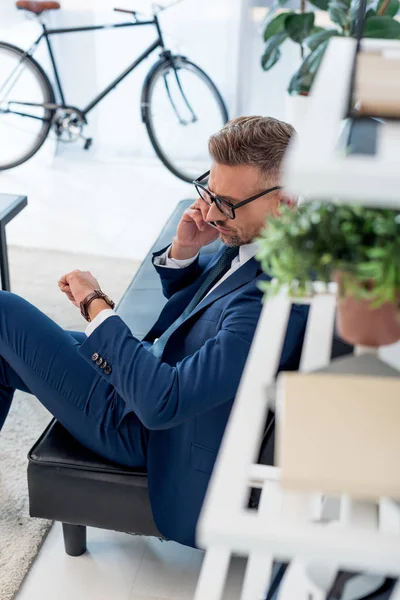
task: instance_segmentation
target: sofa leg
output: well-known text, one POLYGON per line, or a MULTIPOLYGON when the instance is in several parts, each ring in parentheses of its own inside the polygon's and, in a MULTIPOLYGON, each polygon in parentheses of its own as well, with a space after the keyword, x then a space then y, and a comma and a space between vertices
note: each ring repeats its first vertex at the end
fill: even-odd
POLYGON ((86 543, 86 526, 76 525, 71 524, 63 523, 63 531, 65 550, 68 555, 77 557, 83 554, 87 550, 86 543))

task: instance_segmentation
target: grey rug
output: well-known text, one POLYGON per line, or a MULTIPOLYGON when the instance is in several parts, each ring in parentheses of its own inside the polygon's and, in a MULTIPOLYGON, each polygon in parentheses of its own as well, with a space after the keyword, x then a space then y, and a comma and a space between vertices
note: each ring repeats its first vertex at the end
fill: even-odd
MULTIPOLYGON (((26 475, 27 463, 26 454, 52 417, 34 397, 17 392, 7 420, 0 434, 0 600, 11 600, 16 594, 50 527, 50 522, 29 518, 29 511, 26 475)), ((83 330, 85 324, 78 310, 64 296, 58 289, 57 282, 60 276, 75 269, 91 271, 98 279, 102 287, 115 301, 119 300, 138 267, 138 263, 126 260, 59 252, 26 249, 17 247, 10 247, 11 285, 14 292, 24 297, 66 329, 83 330)))

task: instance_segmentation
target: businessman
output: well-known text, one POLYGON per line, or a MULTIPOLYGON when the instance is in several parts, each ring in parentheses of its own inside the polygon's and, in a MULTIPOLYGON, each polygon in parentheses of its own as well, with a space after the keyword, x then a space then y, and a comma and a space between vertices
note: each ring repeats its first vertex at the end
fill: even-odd
MULTIPOLYGON (((289 124, 267 117, 241 117, 230 122, 209 140, 210 171, 195 181, 198 197, 182 217, 170 246, 155 253, 154 262, 168 301, 154 325, 142 342, 133 337, 127 325, 112 311, 113 303, 101 290, 99 282, 89 273, 76 270, 61 277, 58 285, 89 323, 84 333, 65 331, 25 300, 11 293, 0 292, 0 429, 4 422, 16 389, 34 394, 77 440, 96 453, 119 464, 147 468, 151 504, 157 528, 168 538, 189 545, 195 546, 195 527, 260 314, 262 294, 257 284, 265 278, 255 257, 257 246, 253 240, 263 226, 267 215, 278 215, 281 202, 292 203, 280 186, 281 161, 294 130, 289 124), (198 251, 218 238, 224 243, 215 255, 200 256, 198 251)), ((292 309, 279 369, 297 369, 306 318, 305 308, 296 306, 292 309)))

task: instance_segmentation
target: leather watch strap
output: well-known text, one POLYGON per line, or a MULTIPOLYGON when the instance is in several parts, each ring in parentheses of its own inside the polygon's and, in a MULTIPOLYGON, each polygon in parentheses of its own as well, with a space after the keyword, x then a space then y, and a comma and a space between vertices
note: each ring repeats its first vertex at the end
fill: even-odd
POLYGON ((89 316, 88 309, 89 305, 96 299, 101 299, 105 301, 110 307, 112 310, 115 306, 115 304, 101 289, 96 289, 88 295, 80 304, 80 308, 82 316, 89 322, 91 320, 89 316))

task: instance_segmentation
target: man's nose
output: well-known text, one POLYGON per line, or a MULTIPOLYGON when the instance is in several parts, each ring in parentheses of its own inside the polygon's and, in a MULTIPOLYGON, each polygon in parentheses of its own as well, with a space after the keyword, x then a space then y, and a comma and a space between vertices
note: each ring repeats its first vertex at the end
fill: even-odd
POLYGON ((205 219, 206 222, 221 221, 225 221, 227 218, 218 208, 215 202, 213 202, 209 209, 205 219))

